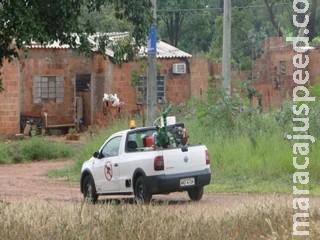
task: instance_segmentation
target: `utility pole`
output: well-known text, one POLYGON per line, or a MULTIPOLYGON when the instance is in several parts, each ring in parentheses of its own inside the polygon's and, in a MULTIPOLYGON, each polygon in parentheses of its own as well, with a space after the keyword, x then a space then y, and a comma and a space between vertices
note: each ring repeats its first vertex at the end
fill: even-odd
POLYGON ((156 24, 157 16, 157 0, 151 0, 151 1, 153 8, 153 13, 154 25, 151 26, 150 29, 148 41, 148 67, 147 90, 147 126, 152 126, 153 122, 156 118, 157 104, 157 70, 156 66, 157 56, 157 29, 155 25, 156 24))
POLYGON ((231 94, 230 79, 231 81, 231 0, 224 0, 224 7, 223 28, 223 56, 222 69, 222 73, 223 81, 222 86, 228 96, 229 95, 231 94))
POLYGON ((153 123, 156 118, 157 100, 157 89, 156 68, 156 57, 157 49, 156 51, 157 34, 157 30, 155 25, 157 16, 156 15, 156 0, 151 0, 151 2, 153 6, 153 11, 154 25, 151 26, 149 34, 148 43, 148 67, 147 88, 147 126, 152 126, 153 123))

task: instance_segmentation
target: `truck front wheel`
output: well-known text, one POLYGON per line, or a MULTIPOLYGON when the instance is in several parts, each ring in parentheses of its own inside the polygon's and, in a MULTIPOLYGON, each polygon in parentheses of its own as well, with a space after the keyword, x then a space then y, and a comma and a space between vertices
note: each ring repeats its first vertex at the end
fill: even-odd
POLYGON ((188 194, 190 199, 194 201, 198 201, 202 199, 203 193, 203 185, 202 187, 192 188, 188 190, 188 194))
POLYGON ((97 202, 98 196, 96 192, 96 190, 94 182, 92 176, 88 175, 87 175, 84 180, 83 183, 83 192, 84 200, 95 204, 97 202))
POLYGON ((142 176, 139 176, 135 184, 134 192, 135 198, 138 203, 142 203, 149 204, 152 198, 152 194, 148 191, 147 186, 145 180, 146 179, 142 176))

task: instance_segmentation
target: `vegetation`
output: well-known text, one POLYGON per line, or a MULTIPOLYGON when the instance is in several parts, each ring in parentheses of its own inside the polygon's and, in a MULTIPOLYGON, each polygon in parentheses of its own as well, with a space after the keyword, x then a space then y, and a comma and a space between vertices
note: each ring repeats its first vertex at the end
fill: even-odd
MULTIPOLYGON (((152 21, 151 4, 149 0, 98 0, 86 1, 82 0, 66 1, 57 0, 51 1, 22 1, 18 0, 6 1, 0 0, 0 69, 5 59, 11 60, 19 56, 19 49, 25 49, 34 41, 43 44, 49 43, 53 41, 59 41, 60 44, 68 44, 73 48, 85 53, 90 54, 93 46, 88 39, 88 35, 96 33, 97 29, 93 22, 88 19, 84 21, 79 17, 95 11, 100 13, 103 8, 112 6, 115 18, 127 20, 131 25, 131 32, 134 39, 134 45, 139 46, 145 43, 149 26, 152 21)), ((105 56, 105 50, 109 43, 109 38, 105 35, 95 36, 95 41, 99 43, 96 51, 105 56)), ((0 83, 0 91, 3 87, 0 83)))
POLYGON ((74 153, 73 149, 60 142, 51 142, 43 138, 35 137, 27 140, 19 141, 14 141, 0 142, 0 153, 1 157, 0 160, 0 164, 8 164, 25 162, 34 161, 39 161, 53 159, 61 159, 70 158, 74 153))
MULTIPOLYGON (((218 87, 220 79, 216 78, 211 81, 207 99, 195 99, 182 106, 176 107, 172 113, 177 116, 178 121, 185 122, 189 136, 189 144, 204 143, 208 148, 211 156, 212 182, 205 190, 212 192, 253 192, 268 193, 272 192, 285 193, 292 193, 292 175, 296 170, 293 165, 292 140, 287 140, 286 135, 292 135, 293 120, 292 106, 289 102, 283 105, 281 109, 266 113, 262 113, 258 105, 253 104, 254 100, 260 95, 244 84, 235 93, 232 97, 226 96, 218 87)), ((71 150, 63 145, 53 145, 37 138, 24 142, 14 142, 0 145, 1 163, 8 163, 26 161, 36 161, 47 159, 69 157, 71 150)), ((47 175, 52 176, 66 177, 71 181, 78 181, 82 163, 90 158, 94 152, 98 150, 106 139, 115 132, 128 128, 129 118, 122 118, 111 124, 108 128, 98 127, 89 131, 82 137, 86 139, 86 144, 73 155, 75 162, 74 166, 66 169, 52 171, 47 175)), ((306 185, 298 185, 298 189, 309 189, 312 195, 320 195, 320 164, 318 157, 320 153, 318 141, 309 145, 310 151, 308 155, 310 159, 308 170, 310 177, 310 182, 306 185)), ((320 134, 320 124, 319 101, 308 103, 309 109, 309 134, 317 138, 320 134)), ((318 100, 320 85, 310 87, 310 91, 318 100)), ((137 126, 142 126, 142 119, 136 118, 137 126)))
MULTIPOLYGON (((208 99, 195 99, 182 106, 176 107, 172 113, 177 116, 178 121, 184 122, 189 136, 189 144, 203 143, 208 147, 211 157, 212 180, 211 185, 205 188, 206 191, 215 192, 235 192, 268 193, 272 192, 283 193, 292 193, 292 175, 296 170, 293 165, 293 141, 287 139, 286 135, 292 135, 293 120, 292 106, 289 102, 283 105, 281 110, 276 109, 267 113, 262 113, 259 105, 255 106, 252 99, 260 97, 250 88, 241 88, 231 97, 225 95, 217 86, 220 80, 216 78, 211 81, 211 85, 208 91, 208 99)), ((89 159, 92 155, 112 133, 128 127, 128 119, 123 119, 107 128, 102 128, 87 136, 87 143, 76 157, 75 166, 67 171, 69 180, 78 181, 81 167, 83 162, 89 159)), ((310 151, 308 155, 310 163, 307 169, 310 175, 310 182, 306 185, 295 185, 300 189, 309 189, 312 195, 320 195, 320 162, 318 158, 320 150, 318 141, 309 145, 310 151)), ((309 134, 316 138, 320 136, 320 124, 319 101, 308 104, 310 110, 309 115, 309 134)), ((320 95, 320 84, 309 89, 314 96, 320 95)), ((62 176, 67 172, 60 170, 51 172, 50 176, 62 176)), ((136 126, 142 126, 138 122, 136 126)))
MULTIPOLYGON (((180 240, 189 239, 211 239, 215 240, 224 239, 291 239, 292 221, 292 201, 276 197, 272 200, 265 197, 262 203, 247 202, 227 209, 215 208, 210 205, 196 206, 192 204, 181 205, 177 204, 156 203, 146 206, 126 204, 117 204, 113 203, 92 205, 83 203, 47 202, 29 202, 10 204, 0 202, 0 239, 23 239, 27 240, 48 239, 121 239, 155 239, 159 240, 172 239, 180 240)), ((305 221, 309 222, 310 239, 315 239, 320 233, 319 229, 320 217, 319 209, 311 208, 309 217, 305 221)))
MULTIPOLYGON (((294 155, 292 151, 293 141, 286 139, 286 134, 292 134, 292 108, 289 103, 283 106, 283 110, 277 110, 267 113, 261 113, 258 107, 253 106, 249 98, 237 94, 232 97, 228 97, 218 90, 213 83, 210 89, 209 100, 193 100, 186 105, 175 108, 174 113, 178 119, 186 124, 190 144, 204 143, 208 148, 211 156, 212 182, 210 186, 206 187, 206 191, 215 192, 240 192, 263 193, 267 192, 292 193, 292 175, 295 171, 292 160, 294 155)), ((91 157, 92 155, 111 134, 122 129, 126 129, 128 125, 128 120, 124 119, 105 129, 98 129, 92 134, 87 136, 87 145, 76 155, 75 166, 67 171, 69 180, 78 181, 82 163, 91 157)), ((317 159, 320 153, 318 140, 311 145, 309 154, 310 162, 308 169, 310 176, 310 182, 306 185, 298 185, 298 189, 309 189, 311 194, 320 195, 320 163, 317 159)), ((309 120, 310 124, 309 133, 315 137, 319 136, 320 122, 318 121, 320 117, 318 111, 319 103, 310 104, 309 120)), ((65 171, 56 170, 49 175, 64 176, 65 171)), ((316 93, 319 90, 311 90, 316 93)))
MULTIPOLYGON (((260 112, 259 106, 254 106, 248 96, 244 97, 241 90, 232 97, 226 96, 216 86, 216 80, 212 80, 212 84, 208 92, 208 99, 190 102, 185 108, 187 112, 183 112, 187 129, 193 143, 201 142, 206 144, 211 154, 213 176, 212 185, 208 188, 212 191, 251 192, 279 192, 292 193, 292 175, 296 170, 293 165, 293 142, 285 137, 293 134, 293 122, 292 103, 285 103, 281 109, 265 113, 260 112), (198 118, 194 118, 195 114, 198 118)), ((311 194, 320 194, 319 182, 320 163, 317 159, 320 153, 318 141, 309 145, 309 155, 310 163, 307 169, 310 175, 310 181, 308 185, 296 186, 301 189, 309 189, 311 194)), ((315 102, 308 104, 310 110, 309 115, 309 128, 308 133, 316 138, 319 137, 319 99, 315 102)), ((312 95, 319 95, 319 85, 311 89, 312 95)))

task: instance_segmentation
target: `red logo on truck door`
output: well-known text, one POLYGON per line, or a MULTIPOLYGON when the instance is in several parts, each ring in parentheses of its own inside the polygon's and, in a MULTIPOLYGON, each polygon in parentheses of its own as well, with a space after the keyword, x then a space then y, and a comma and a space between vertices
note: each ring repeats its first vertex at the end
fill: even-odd
POLYGON ((111 180, 113 175, 111 162, 109 160, 105 165, 104 169, 104 173, 107 180, 109 181, 111 180))

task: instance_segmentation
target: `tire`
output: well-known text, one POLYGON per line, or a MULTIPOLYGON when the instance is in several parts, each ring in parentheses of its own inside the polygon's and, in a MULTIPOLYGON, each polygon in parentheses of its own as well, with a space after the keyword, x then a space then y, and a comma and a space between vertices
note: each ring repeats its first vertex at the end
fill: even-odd
POLYGON ((143 176, 140 176, 135 183, 134 193, 136 202, 139 203, 145 204, 149 204, 152 198, 152 194, 149 191, 146 184, 145 179, 143 176))
POLYGON ((201 187, 193 188, 188 190, 188 194, 190 199, 193 201, 198 201, 202 199, 203 195, 203 188, 204 190, 203 186, 201 187))
POLYGON ((97 201, 98 197, 95 186, 94 181, 91 175, 87 175, 84 180, 83 183, 83 192, 84 200, 91 203, 95 204, 97 201))

